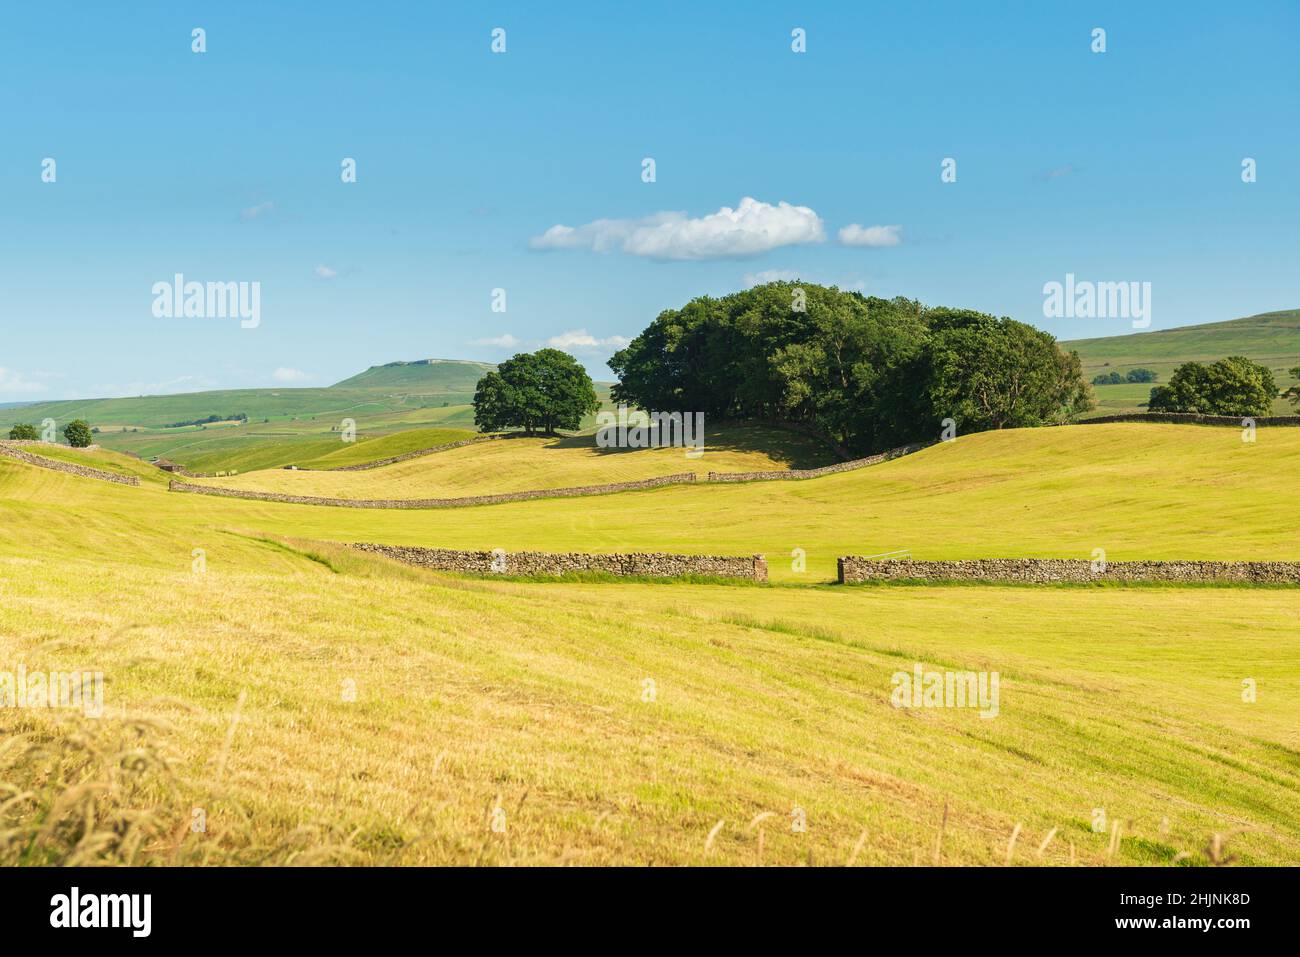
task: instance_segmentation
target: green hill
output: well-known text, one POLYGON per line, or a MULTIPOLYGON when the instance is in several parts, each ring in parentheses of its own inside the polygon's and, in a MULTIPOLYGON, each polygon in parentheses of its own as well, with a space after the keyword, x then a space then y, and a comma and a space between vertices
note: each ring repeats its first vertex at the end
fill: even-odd
MULTIPOLYGON (((1158 382, 1166 382, 1178 365, 1190 361, 1210 362, 1231 355, 1243 355, 1270 368, 1281 387, 1294 381, 1287 371, 1300 364, 1300 310, 1285 310, 1220 322, 1118 336, 1061 342, 1063 348, 1078 351, 1087 378, 1115 371, 1124 374, 1133 368, 1146 367, 1158 373, 1158 382)), ((1095 387, 1099 403, 1096 415, 1137 409, 1146 402, 1151 386, 1146 383, 1095 387)), ((1275 415, 1294 412, 1289 403, 1279 400, 1274 407, 1275 415)))
POLYGON ((426 359, 411 361, 399 361, 371 367, 363 372, 335 384, 332 389, 371 389, 444 393, 464 393, 472 396, 478 381, 485 373, 495 370, 495 365, 467 360, 426 359))

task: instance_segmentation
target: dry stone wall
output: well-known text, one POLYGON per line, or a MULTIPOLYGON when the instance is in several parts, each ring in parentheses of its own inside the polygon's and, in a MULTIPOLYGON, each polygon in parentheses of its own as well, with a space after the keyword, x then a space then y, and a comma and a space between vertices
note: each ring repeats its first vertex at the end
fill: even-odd
POLYGON ((1269 584, 1300 583, 1300 562, 1139 561, 1108 562, 1094 571, 1092 562, 1085 560, 1051 559, 989 559, 933 561, 899 559, 883 560, 848 556, 838 559, 838 578, 841 583, 899 580, 1013 582, 1044 584, 1110 581, 1137 582, 1227 582, 1269 584))
POLYGON ((46 443, 32 442, 23 443, 17 442, 0 443, 0 454, 35 466, 78 476, 130 486, 137 486, 141 483, 137 476, 129 476, 49 458, 28 452, 14 446, 19 444, 38 445, 46 443))
POLYGON ((589 486, 534 490, 454 498, 384 500, 380 499, 347 499, 254 491, 188 483, 173 479, 169 484, 169 491, 183 492, 234 498, 297 504, 379 509, 428 509, 475 506, 544 498, 589 496, 636 490, 651 489, 674 484, 693 483, 696 478, 695 473, 681 473, 644 480, 589 486))
POLYGON ((740 473, 726 473, 708 472, 708 482, 743 482, 777 480, 807 479, 861 468, 878 464, 938 444, 936 440, 908 445, 867 457, 834 464, 814 469, 797 469, 775 470, 740 473))
MULTIPOLYGON (((1079 420, 1076 424, 1101 424, 1125 422, 1153 422, 1175 424, 1221 425, 1242 428, 1244 416, 1228 416, 1185 413, 1145 412, 1147 413, 1122 413, 1079 420)), ((1300 414, 1287 416, 1272 416, 1252 417, 1256 426, 1300 426, 1300 414)))
POLYGON ((766 582, 768 575, 764 556, 723 556, 640 553, 610 554, 470 551, 363 543, 358 543, 351 546, 362 551, 378 554, 409 564, 438 570, 481 574, 530 575, 562 575, 575 572, 602 572, 622 576, 673 577, 700 576, 766 582))

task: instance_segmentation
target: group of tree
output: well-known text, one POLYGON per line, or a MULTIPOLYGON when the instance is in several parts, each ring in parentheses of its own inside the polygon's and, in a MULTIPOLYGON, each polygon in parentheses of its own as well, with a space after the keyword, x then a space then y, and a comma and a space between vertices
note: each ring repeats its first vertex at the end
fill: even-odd
POLYGON ((167 424, 164 428, 177 428, 195 426, 200 426, 223 421, 231 421, 248 422, 248 417, 246 413, 238 413, 229 415, 211 414, 202 418, 167 424))
MULTIPOLYGON (((1177 368, 1166 385, 1152 389, 1148 405, 1150 411, 1239 416, 1265 416, 1271 413, 1273 401, 1279 393, 1271 370, 1242 356, 1231 356, 1206 365, 1198 362, 1187 362, 1177 368)), ((1293 375, 1300 375, 1300 368, 1291 370, 1293 375)))
MULTIPOLYGON (((62 432, 70 447, 83 448, 93 443, 93 433, 89 423, 82 419, 77 419, 71 421, 64 426, 62 432)), ((19 423, 12 426, 9 433, 9 440, 38 441, 41 437, 40 431, 35 425, 27 423, 19 423)))
POLYGON ((970 310, 926 307, 905 297, 887 300, 807 283, 775 282, 721 298, 701 297, 662 313, 608 363, 620 379, 612 398, 645 409, 669 412, 703 412, 712 418, 777 420, 808 427, 852 453, 865 454, 940 435, 942 420, 951 418, 960 433, 1065 422, 1095 405, 1076 354, 1062 351, 1052 336, 1026 324, 970 310))
POLYGON ((1146 383, 1155 382, 1159 376, 1152 370, 1140 367, 1131 370, 1123 376, 1117 371, 1113 371, 1108 374, 1099 374, 1092 379, 1092 385, 1111 385, 1129 383, 1146 383))
POLYGON ((583 416, 595 412, 600 406, 589 373, 570 355, 554 348, 544 348, 535 353, 519 353, 479 379, 473 402, 476 426, 485 431, 498 431, 520 427, 527 433, 553 434, 557 429, 576 430, 583 416))

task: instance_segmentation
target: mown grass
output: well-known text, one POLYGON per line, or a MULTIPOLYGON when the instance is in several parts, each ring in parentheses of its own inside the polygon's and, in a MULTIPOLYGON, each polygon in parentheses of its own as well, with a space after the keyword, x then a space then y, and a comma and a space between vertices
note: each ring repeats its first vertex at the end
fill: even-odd
MULTIPOLYGON (((706 434, 706 448, 698 458, 688 458, 682 448, 636 449, 598 449, 593 435, 536 438, 516 437, 464 447, 361 472, 334 472, 271 470, 205 481, 222 487, 347 499, 406 499, 461 496, 623 482, 688 472, 704 477, 710 471, 760 471, 790 468, 790 458, 824 464, 834 461, 829 452, 817 448, 811 440, 788 433, 778 433, 784 444, 780 459, 770 451, 772 428, 736 426, 706 434)), ((362 447, 302 463, 311 468, 327 468, 373 453, 362 447)), ((390 440, 395 447, 409 442, 401 432, 387 440, 374 440, 369 446, 390 440)))
MULTIPOLYGON (((529 540, 559 551, 609 544, 602 521, 656 550, 750 553, 784 535, 859 554, 885 521, 929 536, 927 550, 1030 555, 1056 534, 1059 554, 1100 528, 1120 543, 1108 557, 1295 558, 1294 443, 1271 431, 1240 457, 1213 430, 1099 426, 959 438, 957 444, 864 471, 806 482, 656 491, 582 502, 544 501, 448 512, 392 514, 224 500, 109 485, 0 461, 0 668, 103 670, 107 715, 90 729, 64 715, 0 708, 5 740, 24 742, 0 753, 1 858, 7 862, 263 863, 910 864, 1005 862, 1010 832, 1022 826, 1012 863, 1208 863, 1216 832, 1245 865, 1299 860, 1300 646, 1294 589, 853 588, 483 580, 434 575, 320 540, 384 540, 486 548, 529 540), (892 673, 925 667, 1001 673, 1000 715, 991 721, 968 709, 897 710, 890 703, 892 673), (159 758, 125 780, 120 756, 142 748, 159 758), (1090 828, 1096 808, 1119 826, 1118 845, 1090 828), (1245 678, 1259 688, 1254 704, 1241 700, 1245 678), (204 810, 206 831, 191 830, 194 808, 204 810), (97 823, 84 825, 92 792, 97 823)), ((788 583, 825 580, 810 548, 808 572, 781 569, 788 583)))
MULTIPOLYGON (((875 555, 907 549, 917 559, 1032 557, 1092 559, 1093 549, 1103 548, 1109 561, 1137 559, 1300 560, 1299 497, 1293 479, 1300 464, 1300 429, 1259 429, 1255 443, 1242 443, 1240 430, 1141 423, 1018 430, 967 436, 882 465, 813 480, 710 486, 706 484, 577 499, 544 499, 493 506, 422 511, 357 510, 171 495, 148 507, 156 521, 256 526, 268 532, 320 539, 483 549, 554 551, 664 551, 703 554, 766 555, 773 580, 828 581, 836 578, 835 558, 844 555, 875 555), (797 572, 800 550, 807 570, 797 572)), ((487 443, 418 460, 447 470, 464 453, 499 444, 487 443)), ((550 474, 535 467, 517 483, 540 488, 550 474)), ((379 470, 354 474, 364 493, 379 470)), ((107 502, 118 501, 108 490, 80 493, 107 502)), ((550 479, 555 485, 573 484, 587 472, 550 479)))

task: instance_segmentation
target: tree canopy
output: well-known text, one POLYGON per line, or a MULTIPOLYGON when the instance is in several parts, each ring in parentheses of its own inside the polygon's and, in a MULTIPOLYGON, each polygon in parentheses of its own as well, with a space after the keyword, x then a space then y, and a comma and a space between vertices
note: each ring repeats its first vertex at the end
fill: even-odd
POLYGON ((23 423, 17 423, 11 427, 9 434, 9 440, 38 440, 40 437, 38 429, 35 425, 23 423))
POLYGON ((1185 363, 1177 368, 1166 385, 1152 389, 1147 409, 1154 411, 1236 416, 1266 416, 1271 412, 1273 400, 1279 394, 1271 370, 1243 356, 1231 356, 1207 365, 1196 362, 1185 363))
POLYGON ((775 282, 721 298, 701 297, 662 313, 608 364, 620 378, 612 397, 644 409, 671 412, 701 412, 718 419, 775 419, 807 426, 848 451, 867 453, 939 435, 943 418, 952 418, 962 432, 1061 421, 1092 406, 1091 390, 1082 377, 1077 358, 1061 352, 1052 336, 1023 324, 970 311, 928 308, 904 297, 887 300, 809 283, 775 282))
POLYGON ((547 348, 534 353, 519 353, 479 379, 473 402, 476 426, 488 432, 520 427, 530 434, 539 430, 551 435, 557 429, 577 429, 583 416, 596 411, 599 405, 592 380, 584 368, 570 355, 559 350, 547 348))
POLYGON ((82 419, 75 419, 65 425, 62 431, 70 446, 77 448, 83 448, 88 446, 92 443, 93 435, 88 422, 82 419))

